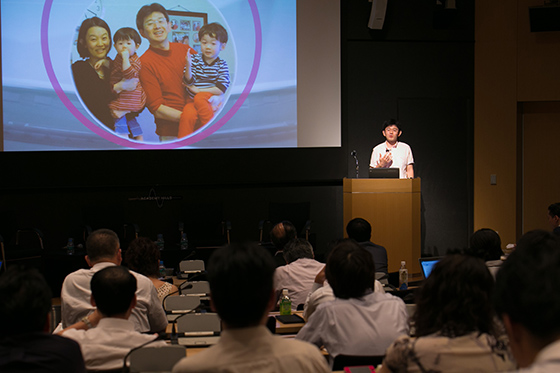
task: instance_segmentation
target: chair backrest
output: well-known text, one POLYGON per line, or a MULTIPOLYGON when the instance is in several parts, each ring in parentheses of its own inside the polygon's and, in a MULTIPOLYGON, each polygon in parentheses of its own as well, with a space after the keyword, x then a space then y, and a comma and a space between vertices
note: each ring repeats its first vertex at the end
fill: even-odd
POLYGON ((376 367, 382 363, 384 356, 370 356, 342 355, 337 355, 333 361, 333 365, 332 370, 335 371, 343 370, 345 367, 362 366, 371 366, 376 367))
POLYGON ((191 282, 188 282, 181 285, 181 293, 187 295, 206 296, 210 293, 210 289, 209 282, 207 281, 195 281, 191 282), (192 284, 192 287, 188 286, 192 284), (186 288, 186 287, 190 287, 191 288, 186 288))
POLYGON ((184 261, 179 262, 179 268, 181 272, 192 272, 190 273, 201 272, 205 270, 205 268, 204 261, 200 260, 188 260, 184 261))
POLYGON ((190 312, 194 309, 200 305, 200 297, 196 296, 191 296, 182 295, 178 296, 173 296, 167 297, 164 301, 163 307, 166 311, 174 313, 185 313, 190 312))
POLYGON ((23 249, 43 249, 43 235, 38 229, 34 228, 32 229, 21 229, 16 232, 16 247, 23 249))
POLYGON ((51 322, 50 329, 51 334, 57 327, 61 321, 61 305, 52 305, 51 307, 50 322, 51 322))
POLYGON ((177 330, 179 333, 192 332, 221 332, 221 321, 217 313, 192 313, 190 314, 186 314, 177 319, 177 330))
POLYGON ((144 347, 132 352, 129 357, 129 366, 130 372, 171 372, 173 367, 178 361, 186 356, 186 350, 183 346, 175 345, 169 345, 171 346, 159 347, 144 347))

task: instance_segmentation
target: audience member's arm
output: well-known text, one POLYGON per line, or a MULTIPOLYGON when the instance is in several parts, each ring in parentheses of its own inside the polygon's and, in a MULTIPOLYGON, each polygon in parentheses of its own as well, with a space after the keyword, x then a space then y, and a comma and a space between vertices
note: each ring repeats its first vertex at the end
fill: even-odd
POLYGON ((81 320, 74 324, 69 326, 58 333, 57 334, 61 335, 70 329, 85 330, 96 327, 97 326, 99 322, 103 317, 99 312, 97 308, 93 313, 88 316, 83 318, 88 320, 88 322, 81 320), (89 326, 88 324, 89 321, 89 326))
POLYGON ((314 293, 323 286, 325 279, 325 266, 316 276, 312 287, 306 299, 304 306, 303 318, 307 321, 310 315, 315 311, 316 307, 320 302, 318 304, 316 299, 310 302, 313 293, 314 293))
POLYGON ((165 332, 168 323, 166 314, 157 295, 156 289, 152 285, 150 296, 150 300, 148 308, 148 319, 150 326, 150 332, 156 333, 165 332))

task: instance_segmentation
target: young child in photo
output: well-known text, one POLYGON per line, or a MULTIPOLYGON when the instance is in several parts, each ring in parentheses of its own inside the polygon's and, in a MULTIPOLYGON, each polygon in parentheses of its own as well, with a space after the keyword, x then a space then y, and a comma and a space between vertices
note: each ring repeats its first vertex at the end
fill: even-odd
MULTIPOLYGON (((129 138, 129 133, 134 140, 143 141, 142 130, 136 118, 145 106, 146 100, 146 95, 139 81, 135 90, 131 91, 124 90, 117 94, 117 98, 110 103, 109 107, 115 120, 115 132, 122 137, 129 138)), ((141 67, 141 63, 139 58, 136 53, 141 43, 141 37, 135 29, 129 27, 125 27, 116 31, 113 38, 115 48, 118 54, 113 62, 111 73, 111 84, 115 84, 123 79, 138 79, 141 67)))
POLYGON ((187 52, 183 81, 189 95, 189 99, 183 110, 180 120, 178 138, 187 136, 196 130, 195 125, 203 126, 213 118, 214 112, 209 99, 215 95, 224 95, 230 84, 229 68, 226 61, 220 58, 219 54, 226 46, 228 39, 228 34, 224 27, 218 23, 211 23, 200 28, 198 34, 201 46, 201 53, 193 55, 187 52))

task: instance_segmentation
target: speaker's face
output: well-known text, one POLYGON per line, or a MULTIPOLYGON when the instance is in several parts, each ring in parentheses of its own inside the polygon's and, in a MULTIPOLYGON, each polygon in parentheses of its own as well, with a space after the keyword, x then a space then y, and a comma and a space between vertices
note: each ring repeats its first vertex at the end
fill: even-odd
POLYGON ((384 137, 386 138, 388 142, 392 143, 396 142, 398 138, 401 134, 402 133, 396 125, 391 125, 387 127, 382 132, 384 137))

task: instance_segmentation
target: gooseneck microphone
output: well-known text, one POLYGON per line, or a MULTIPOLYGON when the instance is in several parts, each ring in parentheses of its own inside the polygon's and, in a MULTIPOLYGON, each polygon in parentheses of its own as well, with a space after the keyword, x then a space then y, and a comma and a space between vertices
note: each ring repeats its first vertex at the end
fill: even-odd
POLYGON ((356 172, 356 178, 359 178, 359 164, 357 156, 357 154, 356 150, 354 150, 351 152, 351 156, 353 156, 355 160, 356 168, 355 166, 356 172))

